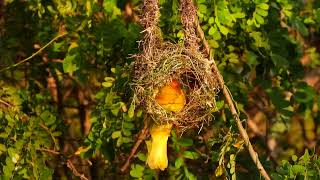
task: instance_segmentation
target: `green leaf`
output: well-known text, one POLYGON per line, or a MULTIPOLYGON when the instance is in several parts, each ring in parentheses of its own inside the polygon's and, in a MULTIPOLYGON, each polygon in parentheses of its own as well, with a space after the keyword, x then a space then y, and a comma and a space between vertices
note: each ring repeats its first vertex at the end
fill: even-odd
POLYGON ((226 36, 229 32, 229 29, 226 27, 222 25, 218 26, 221 33, 226 36))
POLYGON ((187 158, 188 159, 197 159, 201 156, 196 152, 190 151, 184 151, 183 153, 183 157, 187 158))
POLYGON ((6 146, 4 144, 0 144, 0 155, 7 150, 6 146))
POLYGON ((265 3, 260 3, 262 4, 258 4, 257 6, 262 9, 264 10, 268 10, 269 9, 269 5, 265 3))
POLYGON ((315 18, 318 23, 320 22, 320 8, 318 8, 318 9, 314 11, 315 18))
POLYGON ((286 101, 283 96, 282 93, 284 93, 280 90, 276 88, 271 89, 267 91, 270 98, 272 102, 276 107, 278 109, 280 109, 288 107, 290 104, 290 102, 286 101))
POLYGON ((307 103, 312 101, 316 95, 316 91, 310 86, 305 83, 301 83, 296 86, 297 90, 294 94, 293 96, 296 101, 300 103, 307 103))
POLYGON ((135 126, 134 125, 132 122, 123 122, 123 128, 130 130, 134 129, 135 126))
POLYGON ((70 55, 68 54, 64 60, 63 63, 63 69, 65 73, 71 73, 79 69, 75 61, 76 61, 77 54, 76 56, 76 54, 70 55))
POLYGON ((128 137, 122 137, 123 144, 124 143, 129 143, 134 141, 130 138, 128 137))
POLYGON ((178 145, 186 147, 194 145, 193 144, 193 140, 191 139, 186 138, 182 138, 178 140, 177 143, 178 145))
POLYGON ((266 17, 268 15, 268 11, 262 10, 264 9, 257 8, 256 10, 257 14, 261 15, 262 17, 266 17))
POLYGON ((135 105, 133 104, 131 104, 129 108, 128 113, 129 118, 133 118, 134 116, 135 105))
POLYGON ((294 156, 293 154, 292 159, 295 163, 296 162, 298 158, 295 154, 294 156))
POLYGON ((198 11, 203 14, 206 14, 207 12, 207 6, 203 4, 199 4, 198 7, 198 11))
POLYGON ((114 131, 111 136, 113 138, 111 139, 115 139, 118 138, 122 136, 121 133, 121 131, 114 131))
POLYGON ((127 129, 123 129, 122 131, 125 136, 131 136, 132 135, 131 131, 127 129))
POLYGON ((304 155, 299 158, 299 160, 305 162, 303 163, 308 163, 310 161, 310 157, 308 149, 305 149, 305 151, 304 155))
POLYGON ((133 177, 137 178, 141 178, 143 175, 144 167, 140 165, 137 164, 132 166, 135 167, 130 171, 130 175, 133 177))
POLYGON ((210 17, 208 21, 208 22, 211 26, 213 24, 215 20, 214 21, 214 17, 210 17))
POLYGON ((195 175, 188 170, 186 166, 184 168, 184 172, 187 179, 190 180, 196 180, 197 179, 195 175))
POLYGON ((233 14, 232 14, 234 18, 240 18, 238 19, 242 18, 245 18, 246 14, 242 12, 238 12, 233 14))
POLYGON ((257 59, 258 56, 254 53, 251 51, 247 51, 247 64, 251 67, 249 68, 253 68, 260 63, 259 62, 257 59))
POLYGON ((175 162, 175 168, 178 169, 182 166, 184 162, 182 158, 180 157, 178 157, 175 162))
POLYGON ((55 42, 53 45, 53 52, 61 52, 61 48, 64 44, 66 42, 62 41, 60 42, 55 42))
POLYGON ((47 166, 40 166, 40 170, 41 168, 40 172, 39 170, 40 174, 39 179, 51 180, 52 178, 52 176, 54 172, 54 170, 46 167, 47 166))
POLYGON ((41 119, 44 121, 46 126, 49 126, 55 123, 56 119, 57 118, 53 115, 47 110, 46 110, 40 114, 41 119))
POLYGON ((104 81, 105 80, 106 81, 102 83, 102 86, 108 88, 112 86, 115 80, 114 78, 110 77, 105 77, 104 81))
POLYGON ((271 59, 276 67, 283 68, 285 68, 289 66, 289 62, 283 57, 277 54, 272 53, 271 55, 271 59))
POLYGON ((299 32, 304 36, 308 36, 309 34, 308 28, 306 27, 300 19, 301 18, 294 17, 296 18, 292 18, 292 26, 299 32))
POLYGON ((114 84, 111 82, 104 82, 103 81, 102 86, 108 88, 112 86, 114 84))
POLYGON ((293 173, 295 174, 299 174, 303 175, 305 171, 305 167, 301 165, 293 165, 292 168, 293 173))
POLYGON ((137 154, 138 159, 145 162, 147 159, 146 155, 140 152, 137 154))
POLYGON ((115 103, 117 104, 113 104, 110 109, 111 109, 111 113, 115 116, 118 116, 118 114, 121 108, 120 103, 115 103))
POLYGON ((260 15, 256 13, 255 15, 254 13, 254 17, 256 21, 260 24, 264 24, 264 20, 260 15))

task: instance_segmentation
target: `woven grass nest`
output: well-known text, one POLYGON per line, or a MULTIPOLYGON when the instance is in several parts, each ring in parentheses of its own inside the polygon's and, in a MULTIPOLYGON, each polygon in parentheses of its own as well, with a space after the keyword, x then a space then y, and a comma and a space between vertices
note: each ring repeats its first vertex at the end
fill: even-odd
POLYGON ((143 53, 136 56, 134 81, 133 84, 137 103, 143 106, 150 117, 158 124, 173 123, 179 130, 184 131, 190 128, 202 128, 202 126, 213 118, 212 114, 216 109, 216 103, 215 99, 218 92, 218 84, 216 76, 212 71, 211 65, 210 61, 199 52, 192 51, 181 45, 174 44, 167 42, 162 42, 153 47, 145 49, 143 53), (166 110, 158 104, 155 98, 160 88, 174 80, 178 80, 185 94, 186 98, 186 103, 183 109, 178 112, 171 112, 166 110))

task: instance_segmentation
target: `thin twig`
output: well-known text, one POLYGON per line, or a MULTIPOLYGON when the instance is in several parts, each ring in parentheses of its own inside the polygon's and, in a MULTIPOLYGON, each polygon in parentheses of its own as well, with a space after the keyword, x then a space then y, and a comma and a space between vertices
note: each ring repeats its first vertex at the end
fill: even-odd
POLYGON ((88 178, 84 176, 86 175, 79 173, 71 161, 72 160, 67 160, 67 167, 71 170, 74 175, 78 177, 82 180, 88 180, 88 178))
POLYGON ((48 149, 43 148, 40 148, 36 150, 47 152, 55 155, 59 155, 60 153, 60 152, 48 149))
POLYGON ((125 163, 122 167, 121 170, 121 172, 125 172, 128 168, 130 164, 130 161, 135 154, 140 145, 147 136, 149 131, 148 130, 149 123, 147 122, 150 122, 146 119, 145 118, 145 123, 143 129, 141 130, 137 140, 135 144, 131 150, 130 154, 125 163))
POLYGON ((22 60, 17 63, 4 68, 0 70, 0 74, 2 72, 10 69, 26 62, 31 59, 37 55, 47 47, 55 41, 61 37, 65 36, 68 33, 62 33, 64 34, 59 34, 59 35, 55 37, 49 42, 44 46, 30 56, 22 60))
POLYGON ((233 116, 236 121, 238 129, 240 133, 240 134, 244 140, 250 155, 257 167, 261 174, 266 180, 270 180, 270 178, 268 174, 265 170, 258 157, 258 155, 253 148, 253 147, 249 139, 248 135, 246 131, 243 127, 237 111, 234 103, 232 99, 232 96, 224 82, 223 78, 218 69, 212 57, 211 56, 210 48, 208 43, 205 38, 204 33, 197 19, 195 21, 195 25, 197 32, 201 39, 207 54, 212 62, 213 64, 213 70, 217 75, 218 81, 225 97, 230 110, 233 116))
POLYGON ((1 103, 9 107, 11 107, 11 105, 7 102, 3 100, 0 99, 0 103, 1 103))

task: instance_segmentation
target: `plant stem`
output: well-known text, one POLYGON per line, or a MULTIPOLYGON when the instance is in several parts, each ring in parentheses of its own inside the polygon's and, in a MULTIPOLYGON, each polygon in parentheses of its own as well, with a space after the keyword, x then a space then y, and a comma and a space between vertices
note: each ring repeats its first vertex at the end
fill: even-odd
POLYGON ((42 51, 51 44, 55 41, 61 37, 65 36, 68 33, 62 33, 55 37, 49 42, 44 46, 38 50, 38 51, 34 53, 30 56, 22 60, 15 64, 9 66, 2 69, 0 69, 0 73, 2 72, 10 69, 26 62, 34 57, 42 51))

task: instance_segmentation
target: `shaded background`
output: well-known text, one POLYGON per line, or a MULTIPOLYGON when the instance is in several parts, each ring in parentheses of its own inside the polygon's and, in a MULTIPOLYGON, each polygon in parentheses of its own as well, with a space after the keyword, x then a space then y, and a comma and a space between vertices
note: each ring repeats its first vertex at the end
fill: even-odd
MULTIPOLYGON (((143 125, 144 109, 132 103, 133 93, 130 85, 132 74, 131 66, 134 61, 131 56, 139 51, 138 41, 142 38, 142 29, 138 23, 142 14, 140 10, 143 2, 136 0, 54 0, 50 1, 34 0, 5 0, 0 2, 0 175, 4 179, 194 179, 233 179, 260 179, 259 174, 242 142, 233 120, 221 93, 217 102, 219 110, 213 113, 214 121, 207 125, 198 133, 198 129, 187 131, 182 137, 174 132, 169 140, 169 167, 164 172, 151 170, 145 164, 147 150, 146 143, 142 144, 126 173, 119 172, 121 167, 125 161, 143 125), (15 67, 12 65, 28 57, 45 45, 56 36, 67 33, 28 61, 15 67), (11 66, 8 70, 2 69, 11 66)), ((199 20, 214 54, 214 58, 237 105, 254 147, 266 169, 276 179, 306 179, 319 179, 320 160, 316 158, 319 154, 320 58, 320 38, 319 34, 320 18, 320 2, 313 0, 206 0, 196 0, 199 20)), ((160 24, 164 39, 177 43, 183 43, 183 33, 180 18, 178 0, 160 0, 161 11, 160 24)))

